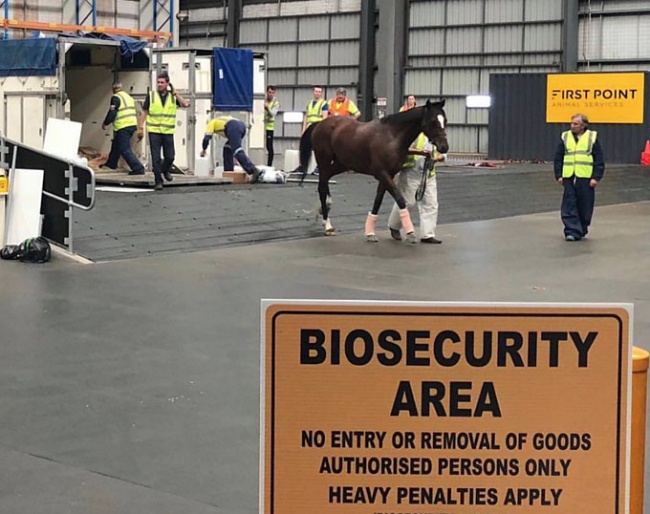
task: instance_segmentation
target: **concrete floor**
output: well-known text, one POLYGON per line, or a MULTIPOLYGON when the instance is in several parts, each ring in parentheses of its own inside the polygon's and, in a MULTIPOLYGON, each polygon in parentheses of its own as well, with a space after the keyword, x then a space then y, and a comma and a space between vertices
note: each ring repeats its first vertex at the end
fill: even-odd
POLYGON ((366 244, 360 233, 328 238, 322 237, 84 265, 57 258, 44 266, 0 261, 2 343, 0 350, 0 512, 4 514, 166 514, 256 514, 258 506, 260 298, 544 302, 633 302, 635 344, 650 350, 650 239, 648 235, 650 201, 597 207, 591 237, 577 244, 563 241, 558 212, 439 226, 440 246, 410 246, 391 241, 385 232, 379 245, 366 244))

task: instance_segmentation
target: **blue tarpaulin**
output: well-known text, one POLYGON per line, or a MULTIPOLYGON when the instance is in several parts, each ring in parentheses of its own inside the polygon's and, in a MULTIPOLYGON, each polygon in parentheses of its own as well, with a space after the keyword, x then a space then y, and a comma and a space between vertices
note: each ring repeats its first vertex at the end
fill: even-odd
MULTIPOLYGON (((57 38, 43 38, 38 37, 29 39, 0 40, 0 76, 56 76, 57 60, 57 38)), ((95 33, 87 34, 64 34, 68 37, 109 40, 119 42, 120 46, 120 53, 123 58, 130 59, 147 46, 147 42, 124 36, 117 36, 95 33)))
POLYGON ((39 38, 35 39, 9 40, 0 40, 0 76, 4 77, 11 76, 52 76, 56 75, 56 66, 57 62, 56 53, 56 38, 39 38))
POLYGON ((253 111, 253 51, 248 49, 214 48, 213 108, 218 111, 253 111))

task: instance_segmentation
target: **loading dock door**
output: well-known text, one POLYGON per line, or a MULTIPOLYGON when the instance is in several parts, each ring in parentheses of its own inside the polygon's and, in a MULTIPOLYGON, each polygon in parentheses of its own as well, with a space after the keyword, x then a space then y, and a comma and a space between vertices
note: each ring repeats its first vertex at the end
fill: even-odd
POLYGON ((5 109, 4 132, 8 138, 12 139, 37 149, 41 149, 43 144, 46 120, 46 110, 48 102, 53 102, 55 98, 44 95, 17 93, 8 93, 5 93, 5 109))

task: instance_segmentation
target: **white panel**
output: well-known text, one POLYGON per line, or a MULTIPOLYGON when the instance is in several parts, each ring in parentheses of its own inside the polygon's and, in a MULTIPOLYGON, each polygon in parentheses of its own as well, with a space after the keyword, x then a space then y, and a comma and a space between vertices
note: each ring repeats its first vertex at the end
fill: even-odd
POLYGON ((299 57, 298 62, 299 66, 328 66, 328 47, 327 43, 304 43, 299 46, 299 57))
POLYGON ((601 59, 633 59, 650 57, 650 35, 647 30, 650 30, 650 14, 643 17, 637 16, 620 16, 602 19, 602 37, 599 43, 601 50, 601 59))
POLYGON ((240 24, 240 39, 242 44, 246 44, 252 42, 259 42, 263 43, 267 41, 267 24, 266 20, 254 21, 242 20, 240 24))
MULTIPOLYGON (((309 69, 302 69, 298 71, 298 78, 297 83, 300 84, 317 85, 322 84, 326 84, 328 80, 328 71, 324 69, 315 70, 309 69)), ((311 90, 309 90, 309 96, 311 96, 311 90)))
POLYGON ((477 153, 477 142, 479 127, 457 126, 449 126, 447 129, 447 135, 450 147, 449 153, 477 153))
POLYGON ((413 94, 417 97, 423 96, 427 96, 439 93, 441 70, 406 70, 404 94, 413 94))
POLYGON ((466 120, 469 125, 487 124, 488 122, 489 109, 485 108, 466 108, 466 120))
POLYGON ((410 11, 409 18, 411 27, 444 27, 445 23, 445 19, 444 2, 436 1, 432 2, 418 2, 410 3, 410 11))
MULTIPOLYGON (((330 70, 330 85, 335 86, 341 85, 346 87, 348 96, 353 99, 357 98, 355 92, 355 96, 351 96, 350 84, 358 82, 358 70, 354 69, 338 69, 334 68, 330 70)), ((334 97, 335 88, 333 86, 328 92, 328 98, 334 97)))
POLYGON ((440 54, 443 47, 445 31, 440 29, 433 29, 431 30, 421 30, 409 32, 409 47, 408 49, 409 55, 423 55, 440 54))
POLYGON ((524 0, 491 0, 487 3, 485 15, 485 23, 512 22, 523 21, 524 0))
POLYGON ((330 63, 331 66, 344 65, 359 65, 359 42, 339 42, 341 43, 332 42, 331 46, 330 63))
POLYGON ((295 85, 297 71, 294 67, 293 69, 269 70, 267 76, 268 84, 272 85, 281 86, 288 86, 295 85))
MULTIPOLYGON (((79 122, 51 118, 47 120, 47 127, 43 144, 43 151, 52 155, 66 159, 71 160, 75 159, 78 155, 81 133, 83 125, 79 122)), ((42 99, 35 99, 33 109, 35 111, 39 110, 38 100, 40 100, 40 117, 42 120, 44 106, 42 99)))
POLYGON ((331 26, 331 39, 355 39, 359 38, 360 20, 360 16, 356 15, 343 15, 332 17, 331 26))
POLYGON ((9 182, 10 192, 10 200, 7 212, 7 219, 8 225, 6 235, 6 245, 16 245, 31 237, 38 237, 40 233, 40 212, 43 178, 44 174, 43 170, 15 169, 9 182))
POLYGON ((485 27, 485 51, 489 53, 492 52, 505 52, 520 51, 522 46, 522 40, 523 26, 485 27))
POLYGON ((188 170, 188 109, 178 108, 176 116, 176 127, 174 133, 174 137, 175 155, 174 164, 184 170, 188 170))
POLYGON ((462 94, 474 94, 477 92, 479 84, 479 70, 475 69, 459 70, 444 69, 443 74, 443 88, 442 93, 446 95, 453 94, 453 95, 462 94))
MULTIPOLYGON (((190 22, 208 22, 221 21, 226 19, 226 9, 223 7, 214 7, 216 8, 194 9, 190 9, 188 12, 189 17, 188 20, 190 22)), ((133 3, 138 4, 134 2, 130 2, 133 3)))
POLYGON ((447 25, 474 24, 478 25, 482 23, 483 4, 483 0, 455 0, 447 3, 448 12, 447 13, 447 25))
POLYGON ((269 21, 269 42, 288 41, 295 41, 297 38, 297 19, 276 19, 269 21))
POLYGON ((275 67, 273 68, 282 67, 295 66, 297 61, 297 51, 298 47, 294 44, 282 44, 278 45, 273 45, 270 49, 267 58, 267 63, 269 67, 275 67))
MULTIPOLYGON (((22 143, 23 141, 23 132, 22 128, 23 122, 22 97, 13 95, 6 95, 5 97, 6 105, 4 134, 9 138, 22 143)), ((39 148, 40 144, 36 147, 39 148)))
POLYGON ((557 24, 545 24, 543 25, 538 25, 528 26, 525 28, 524 51, 536 51, 559 50, 561 49, 561 25, 557 24))
POLYGON ((320 40, 329 39, 329 23, 328 18, 320 17, 314 18, 304 18, 299 20, 299 41, 320 40))
POLYGON ((563 0, 525 0, 525 21, 560 20, 562 19, 562 4, 563 0))
POLYGON ((452 54, 478 53, 481 51, 482 37, 482 28, 457 28, 455 29, 448 29, 447 36, 446 54, 452 54))

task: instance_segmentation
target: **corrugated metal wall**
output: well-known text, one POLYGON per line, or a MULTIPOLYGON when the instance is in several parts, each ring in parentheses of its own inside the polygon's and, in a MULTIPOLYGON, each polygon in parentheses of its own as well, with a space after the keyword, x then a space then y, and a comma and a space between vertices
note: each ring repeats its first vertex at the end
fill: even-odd
POLYGON ((287 111, 304 111, 306 105, 311 98, 314 84, 324 86, 324 97, 331 98, 338 86, 346 86, 348 97, 356 102, 359 77, 360 0, 310 0, 291 2, 256 3, 252 5, 244 2, 240 32, 240 46, 267 53, 267 83, 277 86, 277 96, 281 104, 281 112, 276 121, 275 138, 275 153, 281 157, 288 148, 298 149, 301 123, 284 123, 282 112, 287 111))
POLYGON ((581 71, 650 70, 650 1, 646 0, 581 0, 580 5, 579 40, 579 67, 581 71))
POLYGON ((405 73, 405 94, 413 94, 420 99, 444 97, 449 121, 448 133, 453 152, 488 153, 488 109, 468 109, 465 105, 466 95, 489 94, 489 76, 494 73, 523 73, 559 71, 561 59, 562 0, 414 0, 410 3, 407 66, 405 73))
MULTIPOLYGON (((569 128, 570 120, 563 124, 546 124, 546 74, 492 75, 490 82, 490 92, 493 102, 489 115, 489 157, 496 159, 537 159, 552 161, 561 133, 569 128)), ((646 141, 650 136, 650 131, 646 129, 650 124, 650 89, 649 85, 650 74, 646 74, 645 81, 644 124, 593 124, 592 128, 597 129, 607 163, 638 163, 646 141)))
POLYGON ((188 15, 188 19, 179 23, 178 27, 181 46, 200 48, 207 48, 222 47, 226 46, 226 31, 228 15, 228 11, 225 0, 213 0, 209 2, 191 2, 186 0, 180 4, 180 9, 185 10, 188 15))

